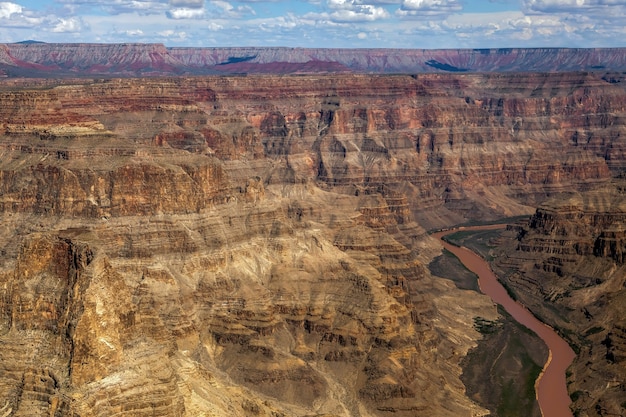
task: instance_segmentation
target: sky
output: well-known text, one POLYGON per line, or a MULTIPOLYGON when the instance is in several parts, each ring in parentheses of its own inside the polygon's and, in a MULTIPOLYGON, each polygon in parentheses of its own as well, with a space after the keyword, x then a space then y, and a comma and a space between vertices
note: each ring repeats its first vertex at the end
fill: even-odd
POLYGON ((265 46, 351 48, 412 48, 427 49, 450 48, 555 47, 626 47, 626 0, 305 0, 299 1, 257 0, 14 0, 0 2, 0 43, 34 40, 48 42, 131 43, 161 43, 167 46, 211 47, 228 46, 265 46))

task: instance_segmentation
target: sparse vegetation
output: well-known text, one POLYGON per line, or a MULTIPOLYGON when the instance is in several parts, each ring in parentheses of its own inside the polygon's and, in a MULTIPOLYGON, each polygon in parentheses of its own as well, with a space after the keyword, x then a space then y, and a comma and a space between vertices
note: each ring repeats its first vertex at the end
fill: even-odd
POLYGON ((494 248, 493 244, 491 243, 492 239, 499 236, 502 230, 484 230, 480 231, 460 230, 444 237, 445 241, 456 246, 464 246, 477 253, 488 261, 488 262, 494 260, 492 252, 494 248))
POLYGON ((515 301, 519 300, 518 299, 516 294, 509 284, 506 281, 499 279, 498 280, 500 283, 502 285, 509 296, 509 297, 515 301))
POLYGON ((585 332, 585 336, 588 336, 599 333, 605 330, 603 327, 599 326, 595 326, 589 329, 585 332))
POLYGON ((469 270, 460 262, 456 256, 447 250, 444 249, 442 254, 433 260, 428 266, 431 273, 438 276, 452 280, 458 288, 463 289, 472 290, 478 292, 480 291, 478 283, 478 276, 469 270))
POLYGON ((477 316, 474 320, 475 326, 485 335, 478 347, 470 351, 463 365, 464 372, 462 378, 468 389, 468 394, 477 400, 495 415, 514 417, 541 416, 535 397, 534 385, 547 356, 547 349, 541 340, 533 333, 528 333, 526 328, 518 323, 499 306, 498 310, 503 318, 494 322, 477 316))
POLYGON ((570 394, 570 398, 572 401, 573 402, 577 401, 583 394, 583 392, 579 390, 575 391, 570 394))
POLYGON ((521 412, 519 410, 527 410, 528 406, 528 398, 533 398, 535 394, 534 384, 542 369, 542 367, 533 362, 527 354, 523 354, 519 356, 526 371, 522 376, 522 383, 521 388, 514 384, 521 382, 512 379, 508 380, 503 387, 501 398, 501 402, 497 410, 498 416, 505 417, 509 416, 514 417, 525 415, 527 411, 521 412))
POLYGON ((499 330, 502 325, 501 322, 489 320, 482 317, 474 317, 474 328, 478 331, 483 334, 491 334, 499 330))

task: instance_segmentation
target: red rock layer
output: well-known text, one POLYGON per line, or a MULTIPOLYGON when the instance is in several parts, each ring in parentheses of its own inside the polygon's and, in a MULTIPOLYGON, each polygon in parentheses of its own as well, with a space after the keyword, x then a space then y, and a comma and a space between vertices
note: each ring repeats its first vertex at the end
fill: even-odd
POLYGON ((466 298, 450 284, 430 277, 422 263, 439 250, 424 231, 469 219, 529 213, 530 205, 557 191, 588 188, 605 182, 623 168, 624 111, 626 96, 618 75, 572 74, 375 76, 371 75, 194 77, 153 79, 69 80, 57 85, 47 80, 10 80, 0 86, 0 204, 2 240, 0 244, 0 353, 5 372, 0 373, 1 410, 18 414, 117 415, 250 415, 458 415, 485 412, 465 397, 458 362, 480 335, 473 329, 473 316, 493 317, 492 305, 481 297, 466 298))
POLYGON ((426 50, 396 49, 328 49, 242 47, 232 48, 167 48, 160 44, 67 44, 19 43, 4 45, 0 56, 0 64, 5 64, 10 75, 36 75, 38 70, 65 76, 73 74, 105 74, 121 76, 199 74, 222 72, 240 73, 245 72, 255 73, 340 72, 346 71, 372 73, 478 72, 542 72, 590 70, 623 71, 626 67, 626 48, 571 49, 563 48, 527 48, 426 50))
POLYGON ((621 83, 609 82, 599 74, 575 73, 570 74, 381 76, 226 77, 153 80, 113 80, 37 90, 0 92, 1 109, 5 133, 0 144, 10 160, 29 153, 33 158, 50 158, 68 171, 41 163, 3 171, 3 208, 10 211, 41 211, 61 206, 80 215, 109 216, 108 203, 127 213, 176 212, 165 195, 175 182, 186 190, 196 180, 204 186, 188 190, 184 211, 199 211, 215 198, 225 198, 231 167, 243 166, 233 162, 251 160, 274 167, 264 182, 297 182, 316 181, 355 192, 382 186, 411 194, 411 207, 428 225, 438 226, 455 215, 442 210, 440 220, 425 211, 443 205, 466 217, 524 213, 517 201, 532 203, 546 193, 565 188, 578 188, 591 181, 603 181, 624 168, 623 117, 626 99, 621 83), (180 150, 194 153, 194 163, 184 163, 125 166, 123 162, 154 155, 159 161, 180 150), (139 200, 114 203, 120 186, 139 200), (142 189, 141 181, 157 182, 164 180, 161 192, 142 189), (70 182, 75 185, 43 195, 41 190, 70 182), (28 180, 24 189, 15 179, 21 175, 32 178, 42 175, 41 181, 28 180), (81 167, 84 157, 94 158, 97 163, 81 167), (108 156, 122 157, 109 167, 105 161, 108 156))

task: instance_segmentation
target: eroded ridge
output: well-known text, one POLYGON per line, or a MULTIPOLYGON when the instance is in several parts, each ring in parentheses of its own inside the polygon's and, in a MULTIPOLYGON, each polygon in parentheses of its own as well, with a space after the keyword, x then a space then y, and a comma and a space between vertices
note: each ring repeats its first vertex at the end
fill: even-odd
POLYGON ((277 77, 248 76, 86 80, 8 80, 0 85, 0 229, 0 359, 0 411, 17 415, 264 415, 484 415, 486 411, 467 398, 460 378, 460 360, 481 336, 473 327, 473 317, 496 318, 487 297, 470 297, 447 281, 432 277, 424 267, 441 249, 425 230, 463 221, 532 213, 531 205, 556 192, 606 184, 623 166, 623 87, 596 74, 466 75, 390 76, 357 75, 277 77))

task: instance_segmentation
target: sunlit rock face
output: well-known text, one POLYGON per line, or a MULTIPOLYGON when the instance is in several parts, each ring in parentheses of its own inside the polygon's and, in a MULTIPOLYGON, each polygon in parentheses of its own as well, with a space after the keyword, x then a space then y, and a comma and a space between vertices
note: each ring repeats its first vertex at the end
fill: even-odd
MULTIPOLYGON (((466 221, 532 213, 532 205, 557 192, 598 187, 623 169, 625 95, 617 74, 561 74, 377 76, 372 75, 199 77, 154 79, 68 80, 13 80, 0 84, 0 216, 0 367, 0 415, 182 415, 397 415, 480 415, 487 412, 466 397, 458 363, 480 336, 473 328, 473 317, 496 318, 490 301, 431 276, 424 265, 441 250, 425 231, 466 221)), ((593 251, 610 251, 607 245, 594 245, 593 251)))

